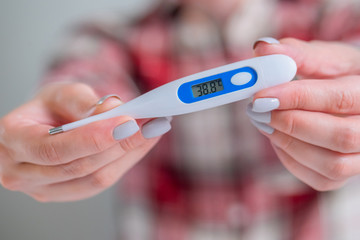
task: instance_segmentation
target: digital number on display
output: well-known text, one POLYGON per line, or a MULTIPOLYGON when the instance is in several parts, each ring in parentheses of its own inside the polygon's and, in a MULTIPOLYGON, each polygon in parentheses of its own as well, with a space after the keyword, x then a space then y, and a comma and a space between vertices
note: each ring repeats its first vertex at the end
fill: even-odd
POLYGON ((210 94, 218 92, 224 90, 223 84, 221 79, 217 79, 210 81, 195 85, 191 86, 193 95, 195 98, 210 94))

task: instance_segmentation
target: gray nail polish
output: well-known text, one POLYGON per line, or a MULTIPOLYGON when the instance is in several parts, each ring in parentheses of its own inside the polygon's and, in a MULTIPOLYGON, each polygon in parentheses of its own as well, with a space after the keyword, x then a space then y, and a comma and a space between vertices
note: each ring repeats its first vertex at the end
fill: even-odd
POLYGON ((274 129, 266 124, 262 123, 252 120, 250 120, 253 125, 258 129, 261 131, 262 131, 268 134, 272 134, 274 131, 274 129))
POLYGON ((139 132, 139 127, 136 122, 135 120, 130 120, 114 128, 113 132, 113 136, 115 140, 121 140, 131 136, 137 132, 138 130, 139 132))
POLYGON ((142 129, 141 131, 144 137, 148 139, 160 136, 164 134, 170 130, 171 129, 171 125, 168 119, 164 117, 165 118, 158 118, 151 121, 143 125, 142 129))
POLYGON ((257 39, 253 45, 253 50, 259 42, 265 42, 269 44, 280 44, 280 43, 277 39, 270 37, 265 37, 257 39))
POLYGON ((270 123, 271 121, 271 112, 262 112, 264 113, 254 112, 252 110, 252 105, 248 105, 246 113, 252 120, 263 123, 270 123))
POLYGON ((261 112, 259 113, 265 112, 269 112, 278 108, 279 108, 280 104, 279 99, 275 98, 259 98, 254 101, 252 111, 255 112, 261 112))
POLYGON ((106 95, 99 99, 97 103, 96 104, 96 105, 100 105, 104 103, 104 102, 110 98, 115 98, 119 100, 120 102, 122 101, 120 97, 121 96, 119 96, 115 94, 108 94, 110 95, 106 95))

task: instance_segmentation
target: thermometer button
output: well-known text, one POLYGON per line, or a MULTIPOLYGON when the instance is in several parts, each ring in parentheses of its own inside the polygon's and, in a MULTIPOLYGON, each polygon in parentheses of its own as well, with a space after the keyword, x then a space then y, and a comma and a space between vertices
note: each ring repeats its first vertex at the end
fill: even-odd
POLYGON ((252 79, 252 75, 248 72, 242 72, 235 74, 231 79, 231 83, 235 85, 243 85, 247 83, 252 79))

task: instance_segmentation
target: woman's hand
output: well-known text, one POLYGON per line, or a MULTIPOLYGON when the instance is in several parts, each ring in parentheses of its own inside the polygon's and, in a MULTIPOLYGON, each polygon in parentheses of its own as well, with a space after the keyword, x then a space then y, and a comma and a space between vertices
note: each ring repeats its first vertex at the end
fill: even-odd
POLYGON ((325 191, 339 188, 352 176, 360 174, 360 51, 356 48, 338 43, 330 43, 318 41, 306 42, 293 39, 283 39, 278 43, 270 44, 259 42, 255 44, 255 55, 284 54, 290 56, 295 60, 298 66, 298 73, 301 79, 296 81, 263 90, 256 94, 253 102, 248 109, 248 113, 254 125, 260 129, 262 133, 270 139, 277 154, 284 166, 295 176, 316 190, 325 191))
POLYGON ((142 122, 138 123, 133 119, 123 116, 96 122, 61 134, 49 136, 48 129, 83 118, 91 114, 96 114, 108 110, 121 104, 118 99, 110 98, 102 104, 97 106, 98 97, 89 86, 79 83, 62 83, 47 85, 34 99, 10 113, 0 120, 0 182, 6 189, 21 191, 40 201, 70 201, 83 199, 99 193, 113 184, 149 151, 159 139, 159 135, 163 134, 172 128, 166 118, 156 119, 146 123, 142 122), (138 131, 141 125, 143 131, 138 131))

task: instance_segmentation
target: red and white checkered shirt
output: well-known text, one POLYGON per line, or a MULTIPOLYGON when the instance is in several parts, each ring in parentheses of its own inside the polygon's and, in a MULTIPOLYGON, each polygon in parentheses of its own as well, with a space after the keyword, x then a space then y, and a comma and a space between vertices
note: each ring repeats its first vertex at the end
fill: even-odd
MULTIPOLYGON (((315 191, 298 181, 282 167, 267 140, 252 127, 244 112, 248 100, 219 107, 174 118, 172 131, 163 138, 151 153, 124 177, 119 185, 115 211, 119 239, 152 239, 157 240, 248 239, 294 239, 298 240, 325 239, 357 239, 360 234, 355 224, 360 222, 360 208, 354 204, 360 195, 350 190, 355 186, 351 184, 337 192, 322 194, 315 191)), ((277 38, 294 37, 306 40, 317 39, 356 42, 360 35, 359 12, 360 5, 355 1, 288 0, 281 1, 253 0, 237 8, 223 25, 200 10, 188 8, 181 5, 163 4, 143 17, 127 23, 119 22, 110 23, 101 21, 84 24, 77 31, 69 44, 51 67, 46 81, 71 80, 85 82, 95 88, 99 95, 118 93, 126 102, 141 93, 181 77, 217 66, 251 57, 251 45, 254 40, 265 35, 277 38)))

